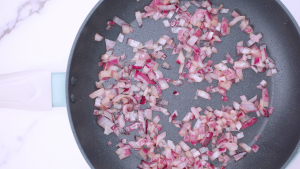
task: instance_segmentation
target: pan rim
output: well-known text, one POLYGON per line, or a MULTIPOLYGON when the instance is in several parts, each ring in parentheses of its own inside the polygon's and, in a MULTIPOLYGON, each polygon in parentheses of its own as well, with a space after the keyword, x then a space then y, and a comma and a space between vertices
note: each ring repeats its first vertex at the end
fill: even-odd
MULTIPOLYGON (((72 132, 75 139, 77 145, 82 155, 87 163, 90 167, 90 168, 94 169, 94 167, 87 156, 86 155, 78 139, 72 118, 70 107, 71 102, 69 90, 70 82, 71 77, 70 76, 70 72, 71 64, 73 57, 76 45, 83 29, 93 13, 94 13, 97 8, 101 5, 104 0, 99 0, 91 10, 81 25, 77 33, 72 46, 69 56, 66 73, 66 84, 65 86, 67 107, 68 117, 72 132)), ((300 27, 295 19, 291 13, 287 8, 281 1, 282 0, 275 0, 288 16, 297 30, 299 35, 300 35, 300 27)), ((288 168, 293 161, 298 157, 300 150, 300 139, 294 150, 288 159, 282 167, 283 169, 288 168)))
POLYGON ((66 94, 66 98, 68 117, 72 132, 75 139, 77 145, 82 155, 87 163, 90 167, 90 168, 94 169, 94 167, 87 156, 86 155, 80 143, 77 135, 76 132, 73 121, 72 122, 72 117, 70 109, 70 100, 71 102, 69 90, 70 80, 71 79, 70 74, 71 63, 72 61, 75 49, 77 43, 81 33, 91 16, 99 6, 104 0, 100 0, 97 3, 91 10, 81 25, 77 33, 75 38, 70 52, 69 59, 67 64, 66 77, 66 84, 65 88, 66 94))
MULTIPOLYGON (((296 20, 288 9, 281 1, 282 0, 275 0, 284 11, 288 16, 297 30, 299 35, 300 35, 300 29, 299 25, 296 20)), ((297 145, 296 146, 294 150, 288 159, 282 167, 284 169, 288 168, 293 161, 298 157, 300 149, 300 140, 299 140, 297 145)))

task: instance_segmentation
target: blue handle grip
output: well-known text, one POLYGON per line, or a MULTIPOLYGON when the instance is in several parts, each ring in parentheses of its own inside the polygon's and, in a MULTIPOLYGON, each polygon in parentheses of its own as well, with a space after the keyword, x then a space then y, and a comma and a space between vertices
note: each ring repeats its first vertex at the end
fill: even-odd
POLYGON ((51 81, 52 89, 52 107, 66 107, 66 100, 65 89, 66 73, 59 72, 57 73, 51 73, 51 77, 52 83, 51 81))

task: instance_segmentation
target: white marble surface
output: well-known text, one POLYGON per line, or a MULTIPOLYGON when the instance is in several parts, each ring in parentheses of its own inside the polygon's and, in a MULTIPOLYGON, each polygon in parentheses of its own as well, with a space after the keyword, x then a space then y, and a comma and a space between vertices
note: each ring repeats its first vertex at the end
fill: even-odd
MULTIPOLYGON (((87 15, 99 0, 90 0, 86 1, 72 0, 0 0, 0 74, 37 68, 48 69, 54 72, 65 72, 69 54, 73 41, 80 26, 87 15)), ((75 142, 68 120, 66 108, 54 108, 50 111, 41 112, 3 109, 0 108, 0 168, 3 169, 61 169, 65 168, 80 169, 89 168, 81 154, 75 142)), ((300 3, 294 0, 281 0, 295 17, 298 23, 300 23, 300 12, 298 8, 300 3)), ((298 169, 300 165, 300 155, 289 167, 288 169, 298 169)))
MULTIPOLYGON (((78 1, 80 0, 0 0, 0 74, 37 68, 48 69, 54 72, 65 72, 69 54, 74 39, 83 21, 98 0, 78 1), (9 33, 2 34, 5 29, 9 33)), ((74 139, 68 120, 66 108, 54 108, 50 111, 42 112, 0 109, 0 169, 62 169, 66 168, 81 169, 89 168, 89 167, 81 154, 74 139)))

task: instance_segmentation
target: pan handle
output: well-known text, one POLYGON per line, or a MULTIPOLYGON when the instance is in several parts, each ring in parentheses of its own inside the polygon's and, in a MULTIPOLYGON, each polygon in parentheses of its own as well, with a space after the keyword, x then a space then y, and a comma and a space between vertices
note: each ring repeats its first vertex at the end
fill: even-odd
POLYGON ((54 107, 66 107, 65 88, 65 83, 66 73, 52 73, 48 70, 28 70, 30 71, 25 71, 0 75, 0 108, 18 109, 25 110, 45 111, 50 110, 54 107))

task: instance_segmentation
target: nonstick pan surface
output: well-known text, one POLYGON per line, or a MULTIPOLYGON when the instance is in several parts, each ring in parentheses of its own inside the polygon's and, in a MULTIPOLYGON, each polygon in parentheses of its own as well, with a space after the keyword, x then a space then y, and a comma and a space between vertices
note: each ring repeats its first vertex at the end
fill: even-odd
MULTIPOLYGON (((267 44, 268 55, 275 60, 279 72, 272 77, 266 77, 264 73, 256 74, 251 68, 244 71, 244 80, 236 84, 227 92, 228 102, 222 102, 220 94, 212 94, 212 101, 201 99, 193 100, 197 88, 202 89, 209 85, 206 81, 190 84, 186 83, 179 88, 171 85, 169 89, 164 91, 163 98, 169 101, 168 112, 179 111, 178 119, 182 119, 192 106, 202 107, 209 106, 215 109, 221 109, 222 104, 231 106, 232 101, 240 101, 239 96, 245 94, 249 99, 256 95, 261 98, 261 91, 255 88, 263 78, 267 80, 270 99, 270 106, 274 106, 274 113, 268 118, 261 117, 255 125, 245 130, 245 137, 239 141, 244 142, 251 146, 255 143, 253 137, 258 134, 262 135, 256 143, 261 147, 257 153, 252 152, 238 162, 231 160, 226 168, 237 169, 276 169, 286 166, 295 152, 300 136, 300 103, 300 79, 298 79, 300 62, 300 38, 297 24, 280 2, 273 0, 232 0, 228 1, 220 0, 210 0, 214 5, 219 6, 222 2, 225 8, 230 8, 230 13, 219 16, 219 21, 224 15, 229 21, 233 19, 230 15, 233 10, 249 18, 255 34, 262 32, 264 36, 260 42, 267 44), (175 97, 172 92, 176 90, 181 94, 175 97)), ((116 40, 122 28, 116 25, 112 30, 106 32, 106 22, 116 16, 122 18, 134 28, 134 33, 126 35, 125 39, 132 38, 143 43, 152 38, 155 42, 163 35, 174 36, 163 25, 161 20, 143 19, 143 29, 139 29, 135 20, 134 11, 143 11, 143 7, 151 2, 150 0, 142 0, 138 2, 134 0, 105 0, 98 3, 87 17, 78 33, 71 51, 67 73, 67 105, 71 126, 78 145, 90 168, 113 169, 135 169, 142 159, 134 150, 130 157, 120 161, 115 152, 117 144, 123 137, 133 141, 133 136, 139 134, 132 132, 130 136, 117 137, 114 133, 108 136, 103 134, 103 129, 96 122, 97 116, 92 115, 94 100, 89 99, 88 95, 96 90, 95 83, 98 79, 98 74, 102 68, 98 66, 99 57, 106 52, 105 42, 94 42, 94 34, 98 33, 111 40, 116 40), (112 141, 113 145, 107 146, 107 141, 112 141)), ((235 49, 236 43, 242 40, 247 41, 248 35, 240 31, 237 24, 231 28, 230 36, 222 37, 222 43, 214 43, 220 53, 211 56, 215 64, 224 59, 227 52, 236 60, 235 49)), ((176 133, 180 130, 168 122, 168 117, 161 114, 163 129, 167 131, 167 139, 177 142, 183 139, 176 133)), ((164 51, 167 56, 166 60, 172 67, 171 71, 160 69, 165 76, 174 80, 178 79, 178 66, 175 62, 176 56, 171 55, 171 50, 164 51)), ((132 48, 126 45, 125 42, 116 45, 114 54, 119 55, 125 52, 129 59, 133 56, 132 48)), ((214 161, 215 166, 221 163, 214 161)), ((160 114, 156 111, 153 115, 160 114)), ((195 148, 200 148, 199 143, 195 148)), ((216 82, 210 85, 216 86, 216 82)), ((158 60, 160 64, 164 62, 158 60)))

